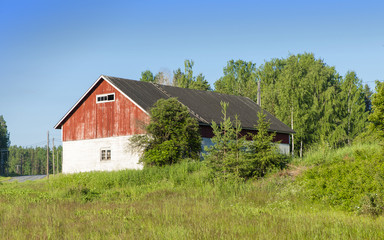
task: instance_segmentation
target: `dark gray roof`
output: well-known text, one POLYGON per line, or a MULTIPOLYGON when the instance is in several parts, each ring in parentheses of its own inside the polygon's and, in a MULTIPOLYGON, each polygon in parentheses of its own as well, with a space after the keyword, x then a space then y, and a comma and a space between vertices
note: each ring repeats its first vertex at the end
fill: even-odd
MULTIPOLYGON (((211 124, 213 121, 218 123, 222 121, 222 115, 220 102, 223 101, 228 103, 227 115, 233 120, 236 114, 237 114, 244 129, 254 129, 257 124, 257 113, 263 109, 250 99, 245 97, 218 93, 210 91, 205 91, 181 88, 138 81, 106 76, 102 76, 135 102, 148 112, 155 102, 161 98, 175 97, 184 105, 189 108, 191 115, 198 119, 200 124, 211 124)), ((270 130, 282 133, 295 133, 292 129, 269 113, 264 111, 271 124, 270 126, 270 130)))

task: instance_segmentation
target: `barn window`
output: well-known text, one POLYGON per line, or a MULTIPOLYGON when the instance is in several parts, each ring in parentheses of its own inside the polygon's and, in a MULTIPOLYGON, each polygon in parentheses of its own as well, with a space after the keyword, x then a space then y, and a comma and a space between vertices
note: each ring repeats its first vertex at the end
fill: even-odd
POLYGON ((96 101, 97 103, 106 102, 110 102, 115 101, 115 93, 110 93, 112 94, 107 94, 97 95, 96 97, 96 101))
POLYGON ((111 160, 111 150, 109 149, 101 149, 101 161, 111 160))

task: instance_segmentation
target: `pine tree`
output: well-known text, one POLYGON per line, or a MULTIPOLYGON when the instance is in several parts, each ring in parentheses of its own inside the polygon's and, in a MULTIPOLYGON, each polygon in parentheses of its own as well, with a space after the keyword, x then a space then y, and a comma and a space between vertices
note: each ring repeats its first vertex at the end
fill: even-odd
POLYGON ((376 81, 376 89, 375 87, 376 92, 372 96, 372 112, 367 119, 371 122, 370 126, 370 130, 371 129, 378 132, 381 137, 384 137, 384 83, 382 82, 376 81))

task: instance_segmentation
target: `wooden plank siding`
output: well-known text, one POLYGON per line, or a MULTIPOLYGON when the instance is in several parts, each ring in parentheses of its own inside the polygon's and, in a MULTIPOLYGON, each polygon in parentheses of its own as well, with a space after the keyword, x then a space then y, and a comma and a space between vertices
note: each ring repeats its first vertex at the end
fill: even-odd
POLYGON ((102 80, 93 88, 72 113, 65 121, 62 128, 63 132, 63 141, 69 141, 122 136, 144 133, 143 124, 149 122, 149 116, 126 97, 106 81, 102 80), (104 102, 96 103, 96 95, 105 94, 109 94, 114 92, 115 96, 115 101, 109 102, 104 102))

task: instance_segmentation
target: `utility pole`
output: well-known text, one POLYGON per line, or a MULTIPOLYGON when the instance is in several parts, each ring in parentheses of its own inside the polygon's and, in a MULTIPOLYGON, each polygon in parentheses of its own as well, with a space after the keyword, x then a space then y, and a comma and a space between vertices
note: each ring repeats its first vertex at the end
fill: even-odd
POLYGON ((56 167, 56 172, 59 173, 59 160, 58 162, 59 156, 59 150, 56 155, 57 159, 57 160, 56 164, 57 162, 56 167))
POLYGON ((53 137, 53 142, 52 146, 53 150, 53 159, 52 157, 53 161, 52 160, 53 163, 53 175, 55 175, 55 153, 54 149, 55 151, 54 144, 54 139, 53 137))
POLYGON ((29 152, 30 152, 30 175, 33 175, 33 162, 34 164, 33 159, 33 154, 32 147, 29 152))
POLYGON ((258 82, 257 98, 257 103, 260 107, 261 105, 261 79, 259 79, 258 82))
POLYGON ((47 131, 47 160, 46 173, 48 179, 49 177, 49 131, 47 131))
POLYGON ((21 166, 20 175, 23 175, 23 158, 24 154, 22 154, 21 157, 21 163, 20 161, 21 166))
MULTIPOLYGON (((291 109, 291 129, 295 128, 294 127, 293 112, 293 106, 291 109)), ((294 157, 294 134, 292 134, 292 157, 294 157)))

